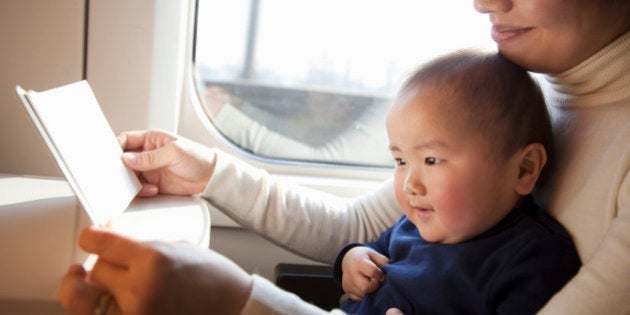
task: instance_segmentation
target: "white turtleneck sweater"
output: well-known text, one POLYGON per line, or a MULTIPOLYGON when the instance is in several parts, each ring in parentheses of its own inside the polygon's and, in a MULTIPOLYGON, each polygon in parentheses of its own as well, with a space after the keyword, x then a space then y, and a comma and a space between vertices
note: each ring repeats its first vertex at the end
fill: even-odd
MULTIPOLYGON (((551 214, 565 226, 575 241, 583 266, 577 275, 541 310, 541 314, 630 314, 630 32, 573 69, 559 75, 547 78, 546 94, 552 113, 557 146, 557 159, 555 175, 543 194, 551 214)), ((264 171, 251 167, 231 156, 218 152, 215 172, 203 196, 213 204, 242 225, 259 233, 283 247, 312 258, 330 263, 342 245, 354 241, 363 242, 373 240, 384 230, 395 223, 402 213, 395 199, 391 180, 384 183, 380 190, 352 201, 280 183, 264 171)), ((325 312, 276 287, 265 279, 254 275, 254 286, 243 314, 320 314, 325 312)))
POLYGON ((552 179, 543 192, 550 214, 563 224, 573 238, 583 264, 579 273, 542 309, 541 314, 630 314, 630 31, 574 68, 555 76, 547 76, 547 101, 551 111, 558 158, 552 179))

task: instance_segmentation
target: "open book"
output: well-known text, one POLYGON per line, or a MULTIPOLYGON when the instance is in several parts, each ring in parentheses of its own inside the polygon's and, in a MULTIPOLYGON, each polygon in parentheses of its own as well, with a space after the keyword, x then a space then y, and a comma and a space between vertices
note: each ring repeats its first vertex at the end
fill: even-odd
POLYGON ((121 160, 122 150, 87 81, 81 81, 42 92, 27 91, 16 85, 16 91, 28 113, 78 199, 95 225, 103 225, 125 210, 140 190, 141 185, 133 171, 125 167, 121 160))

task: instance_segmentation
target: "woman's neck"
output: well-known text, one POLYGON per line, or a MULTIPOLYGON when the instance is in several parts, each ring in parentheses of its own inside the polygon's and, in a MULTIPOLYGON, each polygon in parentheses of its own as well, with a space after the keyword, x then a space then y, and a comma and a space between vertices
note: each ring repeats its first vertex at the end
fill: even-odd
POLYGON ((618 100, 626 99, 630 97, 630 55, 630 31, 626 33, 581 63, 571 69, 556 75, 545 75, 546 80, 549 84, 548 89, 550 105, 559 107, 592 106, 614 102, 618 100))

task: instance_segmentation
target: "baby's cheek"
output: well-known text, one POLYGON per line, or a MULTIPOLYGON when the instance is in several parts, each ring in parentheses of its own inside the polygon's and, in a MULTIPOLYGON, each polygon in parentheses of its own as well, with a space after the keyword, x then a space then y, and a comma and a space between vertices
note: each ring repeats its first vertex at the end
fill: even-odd
POLYGON ((431 199, 433 205, 443 225, 447 226, 456 231, 465 227, 473 214, 468 210, 472 208, 466 191, 462 191, 453 187, 449 189, 439 189, 432 192, 431 199))

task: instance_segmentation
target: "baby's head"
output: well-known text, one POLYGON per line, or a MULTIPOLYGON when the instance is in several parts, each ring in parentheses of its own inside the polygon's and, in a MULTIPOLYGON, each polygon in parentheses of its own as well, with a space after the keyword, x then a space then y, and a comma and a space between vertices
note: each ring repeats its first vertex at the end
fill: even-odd
POLYGON ((388 114, 387 125, 392 153, 397 162, 395 181, 397 199, 403 207, 408 218, 418 226, 420 233, 427 241, 449 243, 460 242, 478 235, 500 221, 521 199, 532 191, 548 158, 552 146, 549 116, 539 87, 526 71, 497 54, 468 50, 453 53, 431 61, 410 76, 399 92, 388 114))

